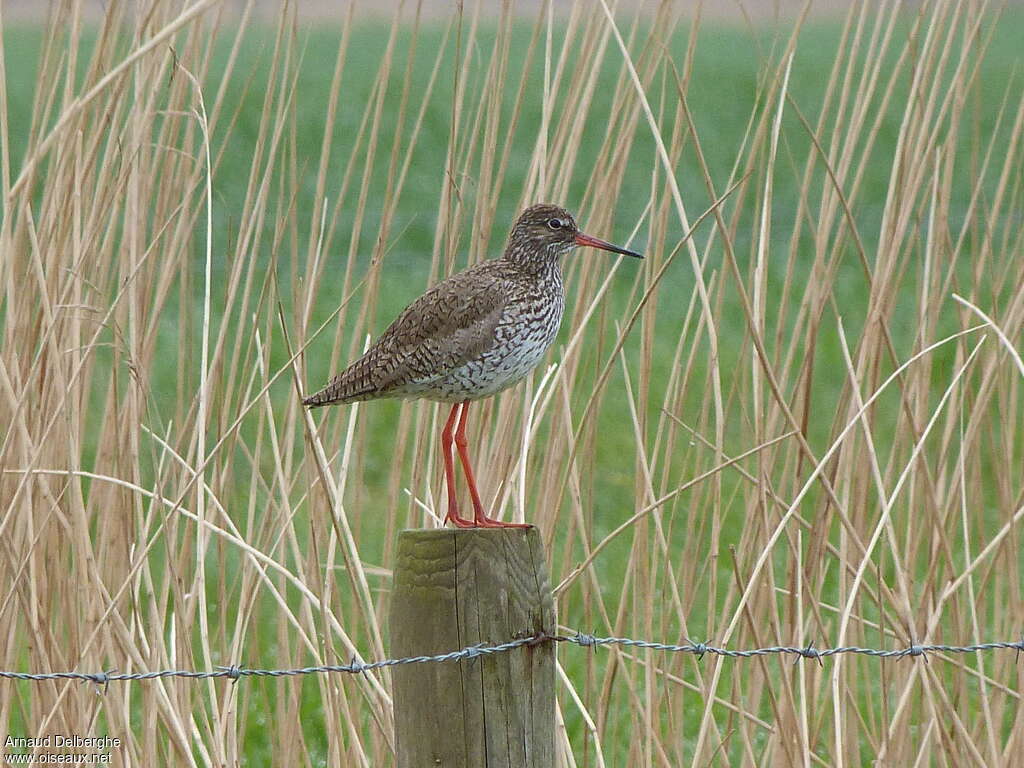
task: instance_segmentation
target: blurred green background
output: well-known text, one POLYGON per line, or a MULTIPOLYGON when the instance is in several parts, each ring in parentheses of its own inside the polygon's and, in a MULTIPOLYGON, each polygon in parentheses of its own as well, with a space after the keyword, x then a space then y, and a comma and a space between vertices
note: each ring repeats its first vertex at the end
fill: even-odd
MULTIPOLYGON (((756 102, 765 70, 776 62, 792 27, 767 25, 754 28, 714 21, 701 27, 687 97, 713 178, 721 191, 742 154, 744 134, 752 113, 767 107, 756 102)), ((452 114, 436 105, 452 104, 454 49, 449 45, 414 154, 382 268, 382 290, 375 328, 379 331, 426 286, 452 114)), ((233 212, 243 208, 256 138, 274 54, 275 30, 267 26, 247 33, 219 123, 214 127, 214 254, 229 253, 237 234, 233 212)), ((286 245, 305 254, 312 228, 301 212, 312 209, 326 106, 342 29, 320 23, 297 29, 302 57, 297 69, 294 165, 301 177, 295 244, 286 245)), ((986 146, 1009 89, 1011 111, 1020 97, 1024 12, 1014 9, 996 25, 978 76, 981 88, 966 107, 971 125, 956 172, 952 212, 965 215, 977 160, 971 145, 986 146)), ((387 22, 359 21, 352 30, 334 135, 327 195, 333 205, 391 31, 387 22)), ((413 56, 414 90, 425 89, 446 30, 433 21, 421 29, 410 54, 411 30, 404 31, 383 105, 384 115, 359 248, 368 263, 381 213, 375 201, 383 196, 395 120, 387 118, 398 109, 407 54, 413 56)), ((29 133, 42 32, 38 26, 17 24, 4 25, 12 169, 20 166, 29 133)), ((815 125, 841 38, 841 23, 821 19, 808 22, 800 33, 789 86, 793 104, 815 125)), ((501 249, 507 224, 514 218, 541 117, 543 60, 532 62, 531 84, 512 144, 509 167, 499 205, 490 250, 495 256, 501 249)), ((780 255, 788 252, 809 139, 793 109, 786 109, 774 186, 774 208, 782 212, 772 230, 772 246, 780 255)), ((869 257, 877 238, 902 111, 889 108, 855 210, 857 225, 869 257)), ((640 127, 630 155, 637 160, 626 173, 613 230, 595 234, 623 244, 648 200, 656 147, 645 124, 640 127)), ((599 534, 613 528, 635 507, 632 466, 616 471, 623 452, 613 439, 598 444, 602 483, 594 509, 599 534)), ((859 334, 868 284, 855 254, 850 252, 841 271, 837 297, 850 338, 859 334)), ((381 445, 360 457, 371 485, 376 477, 383 488, 392 458, 386 446, 397 423, 397 406, 374 406, 367 414, 381 445)), ((814 398, 831 404, 846 378, 835 334, 828 328, 819 339, 814 398)), ((602 183, 588 174, 607 128, 604 118, 588 123, 567 199, 555 201, 575 210, 588 187, 602 183)), ((687 150, 675 172, 692 220, 708 206, 709 199, 695 155, 687 150)), ((154 376, 153 401, 169 419, 175 402, 176 359, 167 354, 164 375, 154 376)), ((610 54, 594 97, 593 115, 609 118, 619 56, 610 54)), ((724 366, 736 365, 743 350, 728 340, 743 337, 744 315, 736 311, 722 314, 735 324, 719 328, 724 366)), ((636 279, 625 264, 609 298, 612 317, 625 317, 636 279)), ((688 298, 694 281, 688 263, 680 258, 662 285, 663 295, 688 298)), ((329 270, 313 315, 313 328, 329 316, 341 299, 341 281, 332 282, 329 270)), ((221 34, 203 87, 210 96, 220 87, 231 39, 221 34)), ((656 339, 665 352, 654 357, 652 402, 658 402, 677 337, 656 339)), ((905 308, 906 323, 892 323, 896 352, 905 358, 913 351, 915 306, 905 308)), ((353 212, 343 209, 330 258, 342 263, 352 231, 353 212)), ((517 27, 509 73, 517 78, 533 30, 525 21, 517 27)), ((603 410, 601 428, 610 434, 629 435, 631 428, 626 408, 603 410)), ((330 375, 326 355, 309 355, 307 387, 314 389, 330 375)), ((750 220, 739 231, 736 247, 742 268, 748 261, 755 231, 750 220)), ((770 262, 769 303, 781 291, 786 259, 777 257, 770 262)), ((663 70, 648 87, 656 106, 658 94, 676 88, 672 74, 663 70)), ((811 424, 811 445, 822 448, 832 428, 830 420, 811 424)), ((610 566, 607 588, 616 589, 616 548, 628 546, 624 540, 602 557, 610 566)), ((689 40, 685 29, 674 37, 674 59, 681 68, 689 40)), ((457 181, 465 203, 476 195, 473 173, 457 181)), ((374 552, 372 536, 362 538, 367 561, 381 563, 383 544, 374 552)), ((177 342, 177 325, 165 326, 160 346, 172 350, 177 342)), ((944 366, 956 352, 952 347, 939 353, 935 376, 946 381, 944 366)), ((272 221, 257 257, 271 264, 272 221)), ((223 285, 228 264, 215 256, 214 284, 223 285)), ((215 324, 229 323, 244 334, 247 318, 219 316, 215 324)), ((798 263, 810 264, 813 254, 803 238, 797 248, 798 263)), ((272 391, 275 399, 294 396, 289 383, 283 381, 272 391)), ((681 314, 680 302, 662 301, 658 312, 681 314)), ((658 115, 663 134, 671 133, 675 115, 658 115)), ((196 274, 201 272, 203 241, 196 236, 196 274)), ((649 250, 642 227, 632 246, 649 250)), ((495 32, 484 30, 477 43, 483 50, 495 32)), ((487 59, 468 75, 482 81, 487 59)), ((720 247, 707 271, 722 269, 720 247)), ((504 109, 512 113, 514 90, 509 88, 504 109)), ((88 44, 80 51, 83 72, 90 53, 88 44)), ((712 229, 706 223, 696 237, 702 243, 712 229)), ((909 81, 893 101, 905 103, 909 81)), ((273 363, 280 366, 286 358, 278 346, 273 363)), ((329 349, 328 333, 313 345, 329 349)), ((736 432, 743 432, 741 418, 729 422, 736 432)), ((569 258, 604 259, 595 252, 569 258)), ((292 275, 283 268, 280 277, 286 287, 292 275)), ((198 313, 201 299, 197 280, 195 301, 198 313)), ((723 545, 739 533, 725 531, 723 545)), ((573 713, 571 728, 582 727, 573 713)), ((259 688, 272 697, 273 686, 259 688)), ((885 406, 897 409, 895 396, 885 406)), ((248 722, 258 730, 258 715, 248 722)), ((557 106, 552 120, 563 117, 557 106)))

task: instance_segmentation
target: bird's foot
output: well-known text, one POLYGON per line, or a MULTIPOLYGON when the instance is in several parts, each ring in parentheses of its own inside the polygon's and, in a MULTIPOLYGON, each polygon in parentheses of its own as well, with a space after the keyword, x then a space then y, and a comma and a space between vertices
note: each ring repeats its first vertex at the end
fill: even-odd
POLYGON ((476 527, 493 528, 529 528, 533 527, 531 524, 506 522, 489 517, 481 511, 477 511, 474 518, 474 523, 476 527))
POLYGON ((455 527, 463 529, 482 528, 532 528, 532 524, 506 522, 490 517, 482 509, 476 509, 472 520, 460 516, 457 507, 450 507, 445 518, 445 524, 450 523, 455 527))
POLYGON ((474 528, 478 525, 472 520, 467 519, 460 516, 456 508, 450 508, 445 518, 445 523, 450 523, 457 528, 474 528))

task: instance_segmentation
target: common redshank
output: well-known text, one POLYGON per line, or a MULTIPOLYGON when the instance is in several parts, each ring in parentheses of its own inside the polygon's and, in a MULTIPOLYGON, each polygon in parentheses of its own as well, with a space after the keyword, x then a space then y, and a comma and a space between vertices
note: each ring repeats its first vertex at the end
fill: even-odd
POLYGON ((563 316, 564 300, 561 257, 576 246, 587 246, 642 259, 642 255, 582 233, 570 212, 550 204, 536 204, 526 209, 515 222, 503 255, 461 271, 438 283, 407 307, 361 357, 332 379, 323 389, 303 400, 305 406, 314 407, 383 398, 421 398, 453 404, 441 435, 448 503, 446 521, 457 527, 530 527, 488 517, 479 496, 467 449, 466 424, 469 403, 495 394, 524 378, 538 363, 555 338, 563 316), (474 510, 473 521, 459 516, 454 477, 453 441, 464 471, 474 510))

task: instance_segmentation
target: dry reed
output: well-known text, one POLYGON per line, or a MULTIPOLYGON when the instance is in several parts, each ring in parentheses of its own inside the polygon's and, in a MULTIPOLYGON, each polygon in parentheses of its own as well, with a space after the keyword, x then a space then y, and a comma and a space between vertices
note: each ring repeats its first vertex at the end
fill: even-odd
MULTIPOLYGON (((413 224, 428 231, 430 280, 494 252, 515 208, 542 198, 570 204, 590 231, 627 236, 649 256, 640 268, 587 255, 568 260, 569 310, 561 342, 531 381, 478 408, 473 439, 483 492, 495 511, 537 523, 548 545, 562 626, 674 642, 690 637, 728 646, 957 643, 1019 638, 1024 631, 1020 529, 1024 512, 1024 222, 1024 107, 1018 75, 1004 94, 985 91, 982 68, 997 19, 970 2, 934 1, 914 15, 861 3, 847 16, 819 104, 800 103, 792 83, 808 67, 804 19, 762 38, 756 94, 739 108, 749 122, 723 170, 712 121, 691 111, 691 89, 714 87, 714 73, 693 70, 702 32, 699 16, 686 31, 670 2, 635 19, 605 4, 576 3, 561 16, 546 5, 525 35, 515 12, 489 18, 478 3, 442 23, 437 51, 418 47, 424 23, 415 7, 394 18, 370 73, 348 65, 364 30, 345 12, 327 94, 297 90, 307 48, 301 23, 287 5, 255 71, 242 65, 254 14, 207 0, 187 5, 156 0, 141 14, 113 1, 94 32, 83 22, 81 2, 57 3, 46 27, 22 158, 12 158, 7 87, 0 89, 3 219, 0 235, 0 628, 0 668, 22 670, 207 668, 232 662, 285 668, 385 656, 389 569, 397 530, 439 523, 438 407, 430 403, 368 404, 307 414, 297 390, 318 386, 417 292, 394 255, 413 224), (322 144, 305 147, 298 103, 321 102, 322 144), (256 119, 228 97, 234 81, 263 99, 256 119), (245 154, 248 178, 221 178, 225 152, 245 154), (1000 99, 994 125, 976 121, 981 99, 1000 99), (694 171, 700 195, 683 195, 683 166, 694 171), (237 208, 224 207, 223 183, 238 186, 237 208), (882 190, 865 188, 878 166, 886 176, 882 190)), ((1024 748, 1023 668, 1011 653, 894 662, 840 656, 822 664, 560 648, 560 766, 1011 764, 1024 748)), ((73 682, 0 684, 0 735, 115 734, 123 765, 389 765, 393 737, 387 673, 370 675, 206 682, 167 679, 95 690, 73 682)))

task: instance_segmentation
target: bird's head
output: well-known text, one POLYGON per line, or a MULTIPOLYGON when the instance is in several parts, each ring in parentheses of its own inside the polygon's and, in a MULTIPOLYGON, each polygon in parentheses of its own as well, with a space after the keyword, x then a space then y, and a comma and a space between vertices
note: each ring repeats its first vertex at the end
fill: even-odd
POLYGON ((523 211, 513 227, 505 257, 518 261, 557 261, 558 257, 578 246, 588 246, 643 259, 641 254, 624 249, 581 232, 574 218, 566 209, 550 204, 543 203, 533 205, 523 211))

